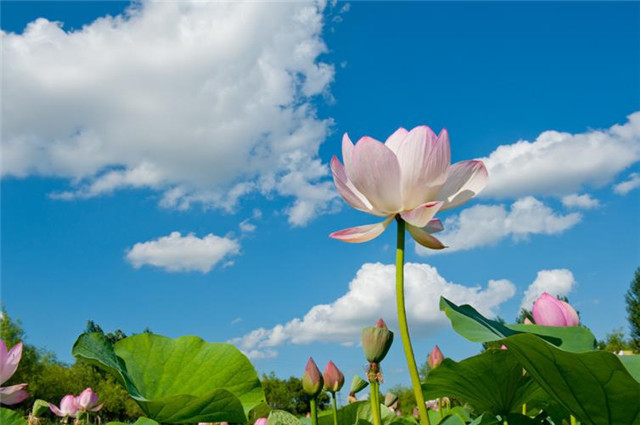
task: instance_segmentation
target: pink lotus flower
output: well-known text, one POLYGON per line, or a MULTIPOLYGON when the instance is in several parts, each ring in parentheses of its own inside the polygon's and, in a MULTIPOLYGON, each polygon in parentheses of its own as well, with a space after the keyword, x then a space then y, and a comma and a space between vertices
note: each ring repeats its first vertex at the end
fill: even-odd
MULTIPOLYGON (((0 386, 11 378, 16 371, 22 355, 23 343, 18 343, 8 351, 4 341, 0 338, 0 386)), ((23 389, 27 387, 27 383, 23 383, 6 387, 0 387, 0 404, 7 405, 12 405, 17 404, 28 398, 29 394, 23 389)))
POLYGON ((552 296, 545 292, 534 302, 532 312, 534 320, 536 325, 566 327, 579 325, 579 318, 576 312, 571 305, 552 296))
POLYGON ((331 237, 347 242, 366 242, 380 235, 398 214, 407 224, 408 231, 417 242, 426 247, 440 250, 445 246, 431 234, 443 230, 440 220, 433 218, 437 212, 453 208, 466 202, 482 190, 487 185, 488 173, 482 161, 464 161, 451 165, 449 139, 447 131, 443 129, 437 137, 428 126, 420 126, 408 131, 401 127, 383 143, 369 137, 362 137, 354 147, 346 132, 343 137, 342 150, 344 165, 334 156, 330 162, 336 187, 346 202, 354 208, 386 219, 379 223, 355 227, 332 233, 331 237))
POLYGON ((93 412, 97 412, 103 407, 104 403, 98 405, 98 400, 99 396, 90 388, 86 388, 80 395, 76 397, 74 402, 76 407, 79 412, 86 412, 88 411, 93 412))
POLYGON ((442 363, 443 359, 443 355, 441 351, 437 345, 436 345, 430 353, 428 357, 427 361, 429 368, 429 369, 433 369, 437 367, 442 363))
POLYGON ((72 395, 66 395, 61 400, 59 408, 51 403, 49 406, 51 411, 56 415, 60 417, 70 417, 75 418, 79 410, 76 405, 75 401, 75 397, 72 395))

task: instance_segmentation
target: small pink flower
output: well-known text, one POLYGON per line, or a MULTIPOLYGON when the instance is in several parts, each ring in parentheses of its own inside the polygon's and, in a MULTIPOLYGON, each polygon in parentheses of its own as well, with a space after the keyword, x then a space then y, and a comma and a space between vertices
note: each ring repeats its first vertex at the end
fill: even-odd
POLYGON ((267 418, 260 418, 255 421, 254 425, 267 425, 267 418))
POLYGON ((60 417, 70 417, 75 418, 79 410, 78 409, 75 402, 75 397, 72 395, 66 395, 61 400, 59 408, 51 403, 49 406, 51 411, 56 415, 60 417))
POLYGON ((545 292, 534 302, 532 312, 534 320, 536 325, 566 327, 579 325, 579 318, 576 312, 571 305, 563 301, 559 300, 555 297, 545 292))
POLYGON ((98 400, 99 396, 90 388, 86 388, 79 396, 75 397, 75 405, 78 411, 83 412, 89 411, 92 412, 97 412, 103 407, 104 403, 98 405, 98 400))
MULTIPOLYGON (((16 371, 21 358, 23 346, 21 342, 12 347, 11 350, 7 350, 4 340, 0 339, 0 386, 11 378, 16 371)), ((28 385, 25 383, 4 387, 0 387, 0 404, 7 405, 11 405, 18 404, 30 396, 24 389, 28 385)))

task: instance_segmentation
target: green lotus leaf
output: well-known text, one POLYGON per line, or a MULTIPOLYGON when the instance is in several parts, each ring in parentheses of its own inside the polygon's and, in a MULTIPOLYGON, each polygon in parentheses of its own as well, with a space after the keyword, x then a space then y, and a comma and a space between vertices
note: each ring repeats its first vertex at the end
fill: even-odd
POLYGON ((603 351, 594 351, 583 353, 572 353, 557 348, 534 335, 522 334, 512 336, 503 340, 509 351, 548 394, 553 397, 584 425, 640 425, 640 383, 632 377, 616 355, 603 351))
POLYGON ((488 350, 483 353, 458 362, 448 359, 430 372, 427 381, 422 386, 425 399, 435 399, 441 397, 453 397, 470 405, 478 415, 485 413, 493 415, 506 415, 513 412, 521 411, 522 405, 526 403, 530 406, 544 404, 548 397, 542 389, 530 376, 523 374, 522 367, 516 358, 505 350, 488 350))
POLYGON ((27 425, 28 421, 19 413, 15 411, 8 409, 9 408, 0 407, 0 424, 5 425, 27 425))
POLYGON ((459 306, 441 296, 440 303, 440 310, 444 312, 450 320, 453 328, 460 335, 473 342, 484 342, 497 341, 509 336, 524 333, 534 334, 567 351, 580 352, 594 350, 596 341, 594 336, 586 327, 554 327, 534 325, 512 324, 503 324, 497 321, 486 318, 470 305, 463 305, 459 306))
POLYGON ((81 358, 113 374, 123 385, 149 418, 163 423, 210 422, 247 422, 247 412, 265 400, 264 393, 255 370, 247 358, 233 345, 224 343, 208 343, 194 335, 173 339, 153 334, 141 334, 126 338, 112 346, 101 333, 81 334, 71 350, 74 356, 81 358))
POLYGON ((295 416, 285 411, 281 410, 274 410, 269 413, 267 420, 267 425, 302 425, 302 422, 295 416))
POLYGON ((139 417, 133 424, 129 424, 122 422, 112 421, 114 422, 107 422, 106 425, 161 425, 155 421, 151 419, 144 417, 139 417))
POLYGON ((619 358, 622 363, 626 368, 632 377, 633 376, 636 381, 640 382, 640 355, 623 355, 619 357, 619 358))

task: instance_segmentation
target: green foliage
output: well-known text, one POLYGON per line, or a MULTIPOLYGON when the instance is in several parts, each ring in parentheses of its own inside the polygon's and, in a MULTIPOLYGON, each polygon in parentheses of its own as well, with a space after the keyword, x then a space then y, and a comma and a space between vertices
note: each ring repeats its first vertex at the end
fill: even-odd
MULTIPOLYGON (((263 375, 261 381, 265 394, 267 403, 271 408, 288 412, 295 415, 304 415, 310 411, 310 399, 308 395, 303 392, 300 378, 292 377, 286 380, 277 378, 273 372, 268 375, 263 375)), ((323 392, 317 397, 317 405, 318 409, 322 410, 328 407, 330 403, 330 398, 327 393, 323 392)))
POLYGON ((233 345, 224 343, 208 343, 194 335, 174 339, 147 333, 126 338, 113 345, 100 333, 82 334, 74 345, 72 352, 76 357, 81 358, 109 372, 123 385, 149 418, 166 423, 203 422, 247 422, 246 414, 254 407, 264 401, 265 396, 255 371, 248 359, 233 345))
POLYGON ((578 326, 574 327, 555 327, 534 325, 514 324, 507 325, 495 320, 487 319, 469 305, 458 306, 441 296, 440 307, 450 320, 455 331, 469 340, 475 342, 483 342, 496 341, 512 335, 524 333, 534 334, 565 350, 578 352, 592 350, 595 346, 595 336, 586 328, 578 326))
POLYGON ((552 396, 584 425, 637 425, 640 421, 640 383, 633 378, 615 355, 604 351, 594 351, 583 353, 572 353, 557 348, 533 335, 521 334, 512 336, 504 340, 509 350, 547 393, 552 396))
POLYGON ((523 373, 520 363, 506 350, 490 350, 458 362, 446 358, 441 365, 430 372, 429 378, 422 388, 426 399, 435 399, 441 397, 453 397, 472 406, 476 414, 489 413, 495 415, 506 415, 510 413, 519 412, 525 403, 530 406, 541 405, 548 397, 536 382, 529 376, 523 373))
POLYGON ((624 333, 621 328, 615 330, 611 333, 607 333, 604 341, 598 341, 597 346, 598 349, 607 351, 615 353, 619 353, 621 351, 627 351, 632 350, 632 345, 631 341, 627 340, 624 333))
POLYGON ((632 348, 635 353, 640 353, 640 267, 636 269, 636 270, 629 289, 626 294, 625 298, 629 324, 631 332, 631 344, 632 348))
POLYGON ((0 407, 0 424, 5 425, 28 425, 27 421, 20 413, 6 408, 0 407))

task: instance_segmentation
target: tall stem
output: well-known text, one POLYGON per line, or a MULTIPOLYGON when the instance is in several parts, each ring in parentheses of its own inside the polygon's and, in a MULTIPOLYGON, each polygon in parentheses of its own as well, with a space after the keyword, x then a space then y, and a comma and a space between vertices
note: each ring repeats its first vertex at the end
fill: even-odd
POLYGON ((405 222, 400 216, 396 216, 397 224, 396 276, 396 295, 398 319, 403 346, 408 368, 411 378, 412 384, 420 418, 421 425, 430 425, 424 398, 421 388, 421 385, 410 338, 407 321, 404 294, 404 256, 405 234, 405 222))
POLYGON ((333 405, 333 415, 334 425, 338 425, 337 406, 336 394, 335 392, 331 392, 333 405))
POLYGON ((381 414, 380 410, 379 389, 379 383, 375 378, 370 381, 370 400, 372 409, 373 421, 373 425, 381 425, 381 414))
POLYGON ((312 425, 317 425, 318 422, 317 417, 317 413, 316 398, 314 397, 310 400, 311 416, 312 425))

